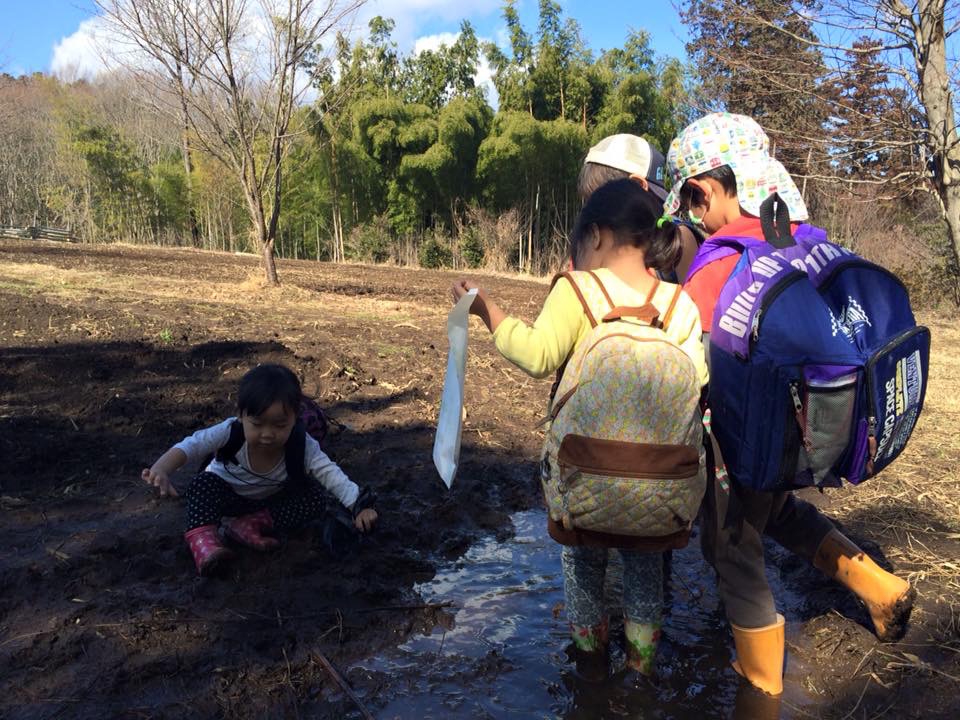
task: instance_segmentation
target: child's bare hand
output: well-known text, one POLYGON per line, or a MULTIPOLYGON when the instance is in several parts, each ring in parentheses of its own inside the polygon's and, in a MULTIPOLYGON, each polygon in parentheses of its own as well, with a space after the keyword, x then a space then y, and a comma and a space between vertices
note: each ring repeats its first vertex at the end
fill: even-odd
POLYGON ((377 512, 371 508, 366 508, 359 513, 354 520, 354 524, 357 529, 362 532, 367 532, 372 529, 378 518, 377 512))
POLYGON ((458 279, 452 286, 452 292, 453 302, 456 303, 471 290, 477 290, 477 295, 471 306, 469 311, 471 314, 480 315, 485 311, 487 296, 484 290, 474 283, 470 281, 462 279, 458 279))
POLYGON ((162 497, 169 495, 174 497, 178 497, 178 492, 170 481, 166 473, 162 470, 155 470, 152 468, 147 468, 142 470, 141 477, 145 482, 158 488, 162 497))
POLYGON ((452 295, 455 304, 471 290, 477 290, 477 295, 470 306, 469 313, 479 317, 491 332, 495 331, 500 322, 506 317, 495 301, 489 298, 484 290, 474 283, 464 279, 459 279, 452 285, 452 295))

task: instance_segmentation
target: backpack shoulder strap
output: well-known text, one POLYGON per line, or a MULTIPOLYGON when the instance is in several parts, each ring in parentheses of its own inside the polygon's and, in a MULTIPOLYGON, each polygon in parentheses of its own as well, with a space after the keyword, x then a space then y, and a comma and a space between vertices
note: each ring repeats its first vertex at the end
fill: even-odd
POLYGON ((302 421, 298 419, 286 444, 284 459, 289 481, 293 486, 304 485, 307 481, 307 475, 305 465, 306 437, 306 430, 302 421))
POLYGON ((591 278, 595 281, 604 297, 611 309, 616 308, 615 304, 612 299, 607 290, 598 276, 592 271, 587 271, 591 278))
POLYGON ((706 239, 700 247, 688 270, 685 282, 689 283, 696 273, 708 265, 729 255, 740 254, 744 251, 751 239, 734 237, 721 237, 711 236, 706 239))
POLYGON ((577 297, 592 328, 596 327, 598 323, 594 315, 581 290, 577 284, 571 272, 565 272, 555 275, 551 284, 551 289, 558 282, 560 278, 566 278, 573 289, 577 297))
POLYGON ((236 464, 236 455, 245 442, 245 438, 242 423, 239 419, 230 424, 230 434, 226 444, 216 451, 215 458, 221 462, 231 462, 236 464))
POLYGON ((674 290, 671 301, 662 317, 661 326, 665 331, 668 327, 677 303, 682 292, 682 289, 678 284, 674 290))

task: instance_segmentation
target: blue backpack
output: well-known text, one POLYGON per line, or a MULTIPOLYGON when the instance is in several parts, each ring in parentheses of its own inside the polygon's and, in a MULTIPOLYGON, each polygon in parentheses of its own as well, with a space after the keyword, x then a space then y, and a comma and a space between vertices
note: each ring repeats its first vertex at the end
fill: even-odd
POLYGON ((923 406, 929 366, 930 331, 915 322, 905 287, 892 273, 827 240, 826 231, 803 223, 792 233, 785 205, 775 194, 761 206, 761 221, 766 242, 746 237, 710 237, 704 242, 688 274, 688 278, 712 261, 737 253, 741 257, 722 289, 714 314, 710 348, 711 379, 709 395, 713 429, 730 474, 740 483, 755 490, 774 491, 806 486, 840 486, 842 478, 856 485, 889 465, 904 449, 923 406))

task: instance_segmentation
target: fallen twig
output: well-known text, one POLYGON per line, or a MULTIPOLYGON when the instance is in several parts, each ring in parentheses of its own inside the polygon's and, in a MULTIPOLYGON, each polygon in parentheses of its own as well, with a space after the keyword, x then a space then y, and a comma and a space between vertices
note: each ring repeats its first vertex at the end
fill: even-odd
POLYGON ((328 673, 359 709, 366 720, 375 720, 362 702, 356 695, 347 683, 324 655, 318 651, 312 654, 323 666, 328 673))

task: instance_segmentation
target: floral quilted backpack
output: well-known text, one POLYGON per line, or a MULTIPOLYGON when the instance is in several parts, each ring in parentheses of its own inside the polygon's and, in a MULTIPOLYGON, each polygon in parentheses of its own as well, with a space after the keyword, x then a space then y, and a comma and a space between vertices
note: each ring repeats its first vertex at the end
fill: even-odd
POLYGON ((567 361, 550 407, 550 423, 542 456, 541 477, 549 515, 567 530, 579 529, 621 535, 656 538, 689 534, 706 488, 701 416, 699 406, 701 387, 694 363, 664 332, 681 291, 677 286, 662 319, 651 301, 658 292, 668 293, 673 286, 659 281, 642 307, 615 306, 599 278, 591 272, 570 272, 562 274, 575 290, 592 328, 567 361))

